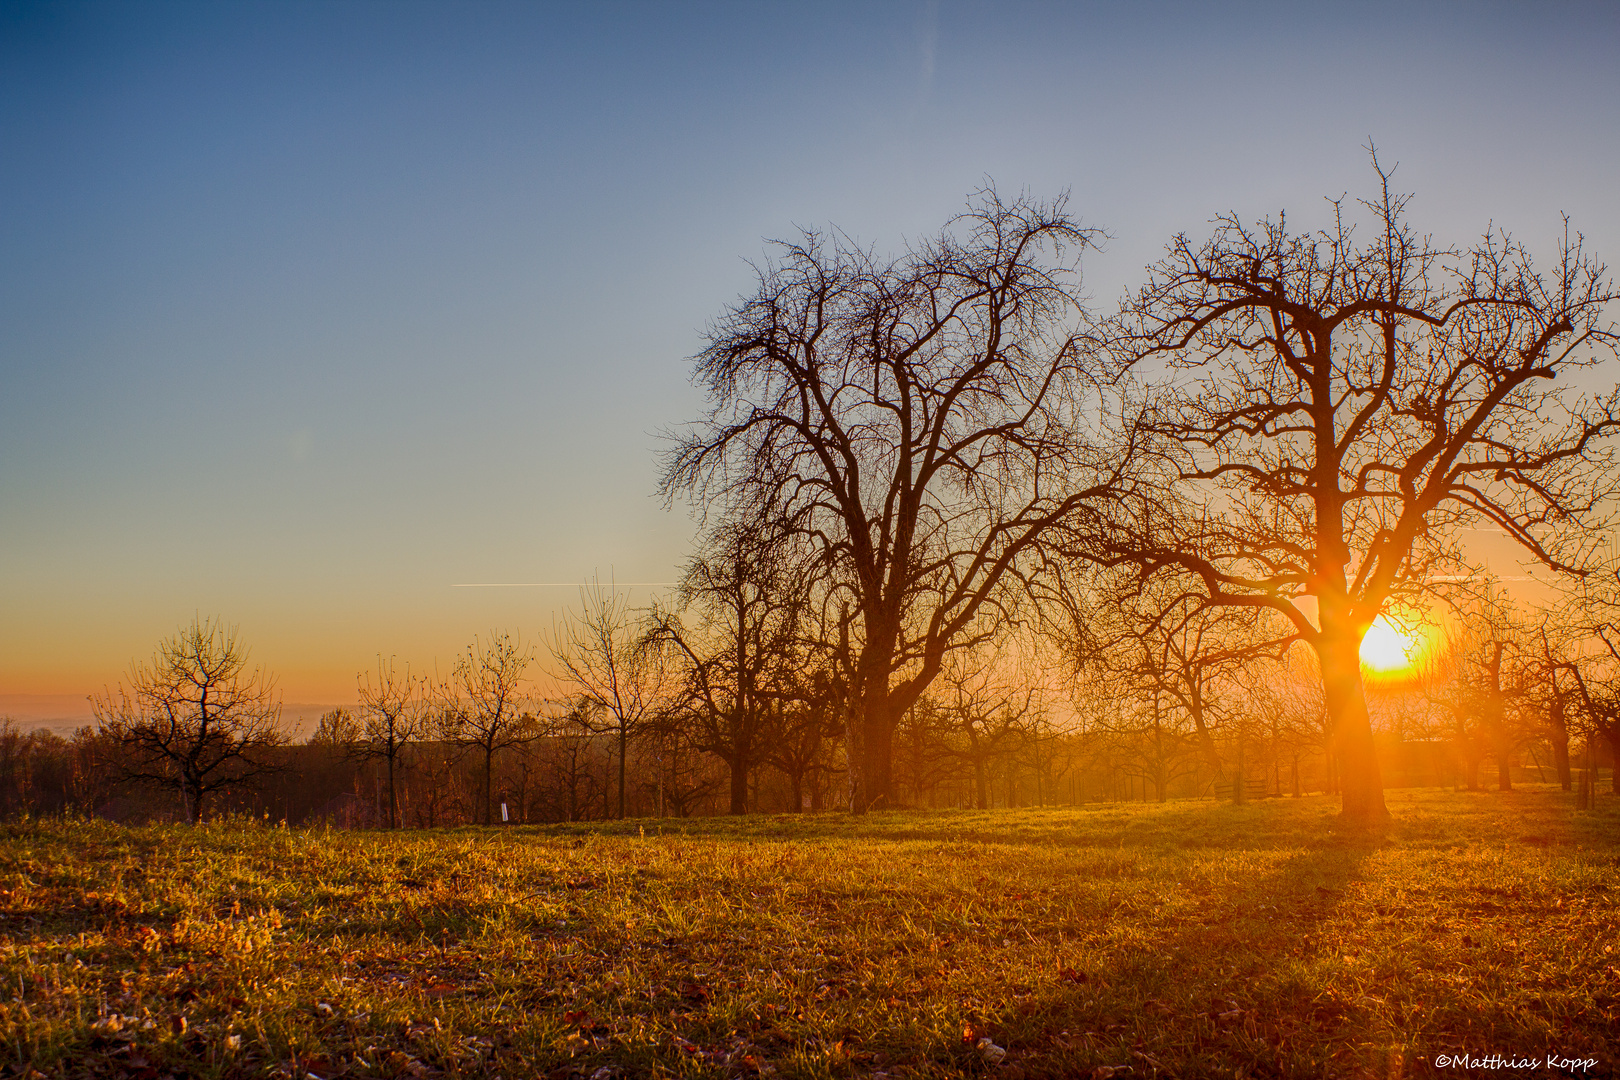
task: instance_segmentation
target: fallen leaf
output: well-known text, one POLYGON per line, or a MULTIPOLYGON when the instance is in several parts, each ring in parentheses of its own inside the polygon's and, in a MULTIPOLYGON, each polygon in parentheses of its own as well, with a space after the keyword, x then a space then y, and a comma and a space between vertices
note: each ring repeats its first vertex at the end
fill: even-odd
POLYGON ((398 1051, 391 1051, 384 1060, 385 1064, 391 1069, 394 1076, 408 1075, 414 1077, 422 1077, 428 1073, 428 1069, 424 1064, 413 1057, 398 1051))
POLYGON ((575 1026, 583 1034, 604 1033, 610 1031, 610 1026, 604 1021, 591 1015, 585 1010, 571 1010, 563 1013, 563 1022, 575 1026))

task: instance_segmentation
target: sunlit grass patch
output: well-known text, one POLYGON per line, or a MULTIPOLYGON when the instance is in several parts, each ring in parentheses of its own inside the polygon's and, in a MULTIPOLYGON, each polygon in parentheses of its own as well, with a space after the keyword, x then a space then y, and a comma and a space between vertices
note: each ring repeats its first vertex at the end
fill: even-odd
POLYGON ((1620 985, 1614 876, 1620 860, 1618 799, 1578 816, 1562 792, 1392 793, 1395 821, 1380 833, 1345 832, 1327 799, 1276 800, 1239 808, 1202 803, 992 812, 917 812, 420 832, 298 832, 246 824, 128 829, 103 823, 27 823, 6 828, 0 855, 0 1061, 48 1075, 338 1076, 482 1075, 857 1076, 1070 1076, 1128 1064, 1140 1075, 1386 1076, 1458 1050, 1594 1056, 1612 1065, 1620 985))

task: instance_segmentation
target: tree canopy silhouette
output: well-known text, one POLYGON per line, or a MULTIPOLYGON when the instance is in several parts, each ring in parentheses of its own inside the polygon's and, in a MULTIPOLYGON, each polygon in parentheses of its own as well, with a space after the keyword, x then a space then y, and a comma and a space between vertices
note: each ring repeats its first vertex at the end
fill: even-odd
POLYGON ((1613 357, 1617 338, 1604 313, 1616 294, 1605 271, 1567 231, 1550 272, 1537 271, 1526 248, 1494 230, 1466 249, 1440 248, 1413 232, 1403 215, 1409 197, 1395 195, 1375 157, 1382 192, 1359 205, 1335 200, 1332 225, 1317 233, 1291 233, 1283 219, 1250 225, 1225 215, 1202 245, 1180 236, 1103 333, 1125 363, 1162 366, 1169 374, 1152 389, 1140 416, 1169 466, 1166 494, 1140 503, 1140 518, 1115 538, 1113 555, 1151 575, 1164 570, 1191 573, 1211 604, 1269 609, 1283 616, 1319 656, 1326 704, 1342 763, 1344 812, 1368 820, 1386 814, 1359 666, 1359 643, 1374 619, 1400 597, 1431 588, 1440 574, 1461 571, 1460 527, 1499 529, 1549 568, 1582 573, 1616 484, 1611 435, 1619 424, 1616 393, 1586 394, 1566 374, 1613 357), (1371 217, 1372 235, 1359 240, 1349 220, 1358 207, 1371 217))
POLYGON ((278 727, 281 704, 272 679, 259 669, 248 670, 248 650, 239 643, 235 627, 227 628, 212 619, 198 619, 160 643, 151 662, 132 664, 125 684, 90 698, 100 734, 114 741, 121 751, 114 764, 124 778, 173 788, 181 799, 186 822, 202 822, 208 795, 244 782, 274 766, 265 752, 287 741, 278 727))
POLYGON ((1077 330, 1081 313, 1073 257, 1098 235, 1073 221, 1064 202, 1004 201, 987 188, 937 236, 892 259, 813 230, 777 247, 777 260, 759 268, 756 291, 730 308, 708 331, 708 345, 695 359, 695 378, 711 401, 705 418, 675 440, 663 481, 665 496, 681 494, 803 539, 818 560, 833 602, 847 609, 853 659, 849 688, 853 807, 858 811, 891 799, 893 735, 900 717, 936 677, 948 651, 983 641, 1016 606, 1017 584, 1044 538, 1106 508, 1125 475, 1124 456, 1091 440, 1099 373, 1077 330))

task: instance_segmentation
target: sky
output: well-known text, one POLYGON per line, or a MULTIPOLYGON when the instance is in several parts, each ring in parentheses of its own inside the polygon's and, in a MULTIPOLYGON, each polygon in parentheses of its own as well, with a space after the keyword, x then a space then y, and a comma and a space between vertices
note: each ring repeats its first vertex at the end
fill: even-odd
POLYGON ((677 578, 694 531, 690 509, 656 497, 664 435, 704 406, 687 377, 706 325, 749 288, 767 240, 830 224, 886 252, 934 232, 988 179, 1004 192, 1069 193, 1073 210, 1111 237, 1084 265, 1086 291, 1104 311, 1179 230, 1199 236, 1218 212, 1320 223, 1327 196, 1370 193, 1369 140, 1413 200, 1410 219, 1441 242, 1466 243, 1493 222, 1545 251, 1567 212, 1598 254, 1620 260, 1620 11, 1611 4, 950 4, 414 4, 410 3, 0 4, 0 715, 68 725, 88 716, 86 701, 195 615, 235 624, 296 715, 354 701, 355 674, 382 655, 441 672, 476 635, 513 630, 538 648, 589 577, 631 584, 636 599, 677 578))

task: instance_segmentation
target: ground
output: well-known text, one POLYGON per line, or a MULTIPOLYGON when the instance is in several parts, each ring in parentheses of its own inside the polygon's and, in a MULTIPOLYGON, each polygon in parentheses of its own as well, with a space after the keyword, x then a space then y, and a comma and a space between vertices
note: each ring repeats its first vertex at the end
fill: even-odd
POLYGON ((1620 1049, 1620 892, 1620 797, 1601 796, 1598 811, 1576 812, 1572 795, 1536 787, 1511 793, 1390 792, 1391 825, 1371 833, 1345 829, 1328 798, 1270 800, 1239 808, 1202 801, 1010 811, 929 811, 392 833, 289 830, 244 822, 132 829, 100 822, 22 822, 0 828, 0 1067, 22 1076, 503 1076, 997 1076, 1174 1076, 1511 1076, 1556 1074, 1611 1075, 1620 1049))

